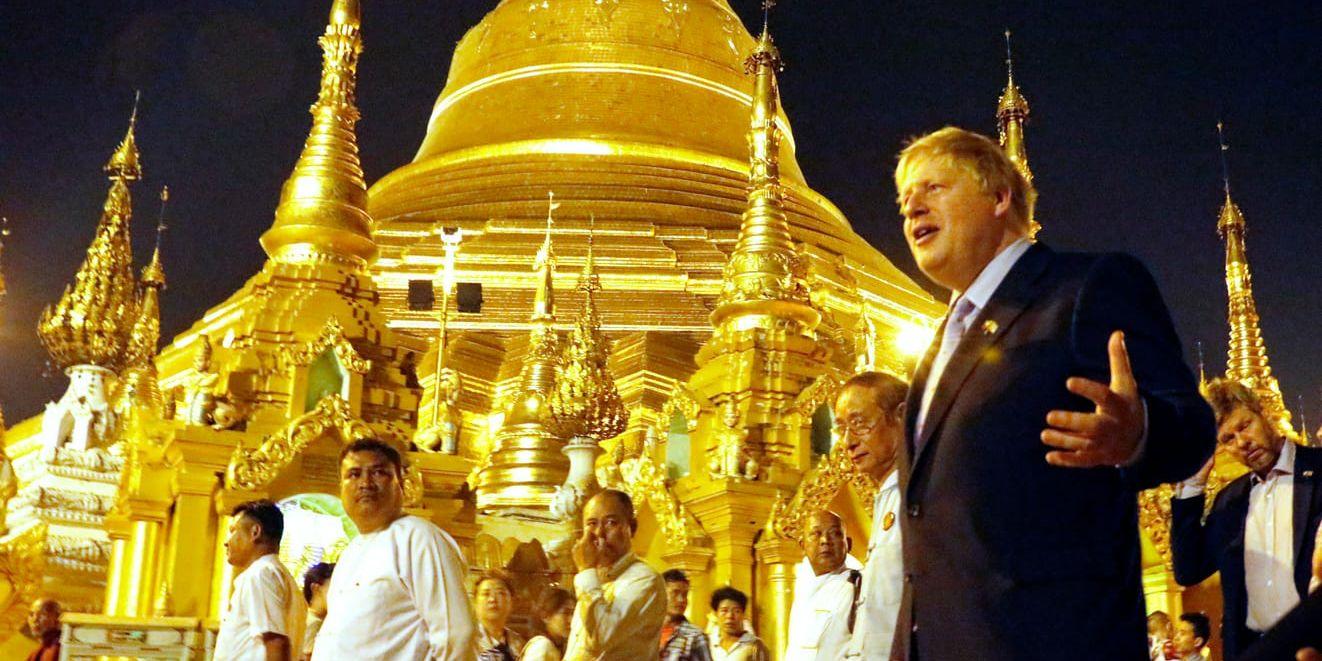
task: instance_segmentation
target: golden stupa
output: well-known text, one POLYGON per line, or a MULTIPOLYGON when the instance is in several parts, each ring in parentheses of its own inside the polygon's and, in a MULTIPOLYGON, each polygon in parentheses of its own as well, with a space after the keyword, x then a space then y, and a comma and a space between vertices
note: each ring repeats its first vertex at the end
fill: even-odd
MULTIPOLYGON (((231 574, 222 552, 229 511, 237 502, 262 497, 279 501, 288 519, 281 557, 297 573, 316 559, 333 559, 353 532, 338 503, 335 456, 344 441, 375 435, 407 452, 406 507, 450 531, 476 568, 505 567, 518 577, 516 605, 524 613, 542 585, 569 575, 566 547, 582 498, 603 485, 628 490, 639 507, 638 552, 656 566, 688 569, 697 595, 729 582, 755 595, 757 627, 777 649, 784 643, 801 511, 783 505, 843 497, 865 522, 870 485, 853 479, 831 437, 830 398, 857 365, 905 372, 943 308, 854 232, 844 214, 805 182, 778 89, 779 58, 767 29, 754 39, 724 0, 500 2, 461 41, 416 157, 368 187, 358 159, 357 59, 371 56, 357 0, 334 0, 322 36, 322 77, 308 136, 260 242, 269 257, 261 270, 154 355, 165 268, 155 256, 130 300, 147 317, 121 331, 125 350, 95 363, 118 410, 86 451, 63 446, 43 453, 41 418, 16 424, 6 439, 26 504, 76 475, 92 475, 100 486, 62 497, 49 517, 20 512, 0 547, 23 572, 24 595, 42 589, 66 600, 77 653, 134 656, 147 638, 184 656, 204 654, 226 600, 231 574), (64 567, 85 554, 75 593, 43 561, 64 567)), ((701 623, 708 608, 694 598, 690 616, 701 623)), ((47 335, 70 335, 52 316, 47 335)))

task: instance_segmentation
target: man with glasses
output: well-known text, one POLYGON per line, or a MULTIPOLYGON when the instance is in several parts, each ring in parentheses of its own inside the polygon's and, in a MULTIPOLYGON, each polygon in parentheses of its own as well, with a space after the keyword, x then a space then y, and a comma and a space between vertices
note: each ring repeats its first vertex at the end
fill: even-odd
POLYGON ((864 372, 854 376, 843 385, 833 408, 837 434, 855 467, 881 485, 874 500, 873 518, 859 604, 848 650, 847 658, 889 659, 902 596, 903 565, 900 528, 898 520, 901 504, 896 467, 897 452, 903 435, 904 408, 908 385, 893 375, 875 372, 864 372))

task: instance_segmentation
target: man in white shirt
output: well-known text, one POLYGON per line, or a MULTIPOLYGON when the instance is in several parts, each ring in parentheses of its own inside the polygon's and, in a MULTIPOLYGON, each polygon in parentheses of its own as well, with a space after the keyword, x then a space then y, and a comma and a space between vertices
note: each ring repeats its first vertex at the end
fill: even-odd
POLYGON ((847 654, 848 658, 889 659, 902 596, 903 563, 899 520, 901 502, 896 469, 896 459, 903 432, 905 401, 909 385, 894 375, 876 372, 864 372, 854 376, 841 387, 833 409, 837 434, 846 447, 855 468, 881 484, 873 504, 873 519, 869 538, 868 553, 862 577, 862 592, 847 654))
POLYGON ((1255 391, 1234 380, 1215 379, 1205 388, 1217 420, 1217 442, 1251 471, 1223 487, 1204 521, 1205 485, 1214 463, 1210 460, 1196 475, 1178 485, 1172 501, 1172 562, 1177 583, 1193 586, 1220 570, 1224 605, 1222 633, 1227 659, 1240 655, 1308 594, 1309 562, 1314 546, 1312 533, 1322 520, 1322 449, 1301 447, 1286 438, 1285 425, 1264 408, 1255 391))
POLYGON ((397 449, 381 441, 362 438, 343 447, 340 462, 340 487, 345 509, 361 533, 343 550, 331 579, 327 613, 313 651, 313 661, 352 660, 413 660, 470 661, 476 654, 476 629, 465 588, 466 564, 454 539, 430 522, 403 512, 403 462, 397 449))
POLYGON ((306 616, 306 607, 299 587, 277 556, 283 532, 283 517, 276 504, 266 499, 241 503, 233 509, 229 536, 225 544, 227 560, 237 571, 221 622, 215 645, 214 659, 218 661, 288 661, 301 649, 306 616))
POLYGON ((830 511, 820 510, 810 516, 801 541, 806 555, 805 564, 799 566, 789 624, 789 636, 784 661, 837 661, 845 657, 855 616, 855 606, 860 593, 861 574, 858 570, 849 568, 846 564, 850 543, 839 517, 830 511))
POLYGON ((573 556, 579 571, 574 580, 578 600, 564 661, 604 661, 657 659, 660 641, 660 633, 666 614, 666 591, 662 576, 632 553, 632 538, 638 528, 631 498, 623 492, 609 489, 595 494, 583 508, 584 532, 573 548, 573 556))

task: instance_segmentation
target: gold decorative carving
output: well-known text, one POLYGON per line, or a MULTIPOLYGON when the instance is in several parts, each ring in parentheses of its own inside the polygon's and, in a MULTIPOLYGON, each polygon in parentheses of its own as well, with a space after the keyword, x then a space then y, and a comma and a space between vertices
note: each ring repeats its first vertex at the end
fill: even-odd
POLYGON ((359 374, 366 374, 371 366, 371 361, 361 357, 346 337, 342 326, 336 318, 332 317, 327 320, 318 338, 298 348, 285 347, 281 353, 281 359, 284 364, 302 367, 310 364, 327 350, 331 350, 339 362, 346 370, 359 374))
POLYGON ((648 447, 639 455, 623 459, 619 464, 621 483, 614 488, 622 487, 636 503, 648 503, 671 551, 683 549, 694 541, 705 537, 705 533, 696 519, 678 500, 670 490, 666 481, 666 469, 654 456, 652 448, 648 447))
POLYGON ((47 525, 39 523, 0 540, 0 580, 9 584, 11 596, 6 603, 0 603, 0 631, 18 631, 27 617, 28 605, 40 594, 42 581, 45 572, 47 525))
POLYGON ((344 442, 375 436, 367 424, 353 416, 348 401, 337 394, 330 394, 320 400, 314 409, 290 422, 284 429, 265 438, 257 449, 236 448, 226 469, 226 487, 257 490, 269 483, 308 445, 328 432, 336 432, 344 442))
POLYGON ((821 405, 834 401, 846 379, 842 372, 832 371, 821 375, 801 391, 790 408, 790 412, 797 414, 805 418, 810 418, 821 405))
POLYGON ((871 510, 879 484, 855 469, 847 454, 845 443, 836 443, 825 459, 805 477, 791 498, 785 500, 783 495, 773 507, 768 527, 781 537, 796 540, 801 538, 807 518, 811 513, 826 509, 841 489, 851 484, 867 510, 871 510))

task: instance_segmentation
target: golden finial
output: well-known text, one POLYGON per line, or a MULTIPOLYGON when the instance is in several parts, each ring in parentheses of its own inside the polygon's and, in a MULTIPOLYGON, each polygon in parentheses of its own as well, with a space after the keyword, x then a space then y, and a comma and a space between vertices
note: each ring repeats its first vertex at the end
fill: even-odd
POLYGON ((135 95, 134 105, 125 137, 114 152, 104 168, 111 178, 118 178, 128 181, 135 181, 141 178, 142 174, 139 159, 139 152, 136 142, 135 132, 140 98, 140 90, 135 95))
POLYGON ((7 217, 0 217, 0 299, 2 301, 7 292, 7 287, 4 276, 3 269, 3 253, 5 246, 7 237, 10 235, 10 231, 7 217))
POLYGON ((38 325, 38 334, 52 359, 62 370, 77 365, 88 365, 117 370, 122 368, 136 312, 136 281, 133 275, 130 230, 132 210, 128 183, 141 176, 137 149, 132 138, 136 117, 136 104, 126 139, 116 151, 107 168, 111 184, 95 236, 71 286, 67 286, 59 300, 44 309, 38 325))
POLYGON ((169 199, 168 186, 163 186, 159 198, 161 203, 158 218, 154 250, 148 265, 143 269, 140 281, 144 287, 160 289, 164 289, 166 285, 165 276, 162 265, 160 252, 162 236, 166 229, 165 218, 166 207, 169 199))
POLYGON ((610 343, 602 333, 594 294, 602 288, 595 269, 593 253, 593 234, 596 219, 592 217, 590 223, 587 256, 577 289, 583 293, 583 306, 575 327, 570 332, 562 357, 562 365, 551 400, 551 407, 557 434, 563 438, 585 437, 600 442, 615 437, 626 429, 629 417, 608 367, 610 343))
POLYGON ((554 221, 553 215, 555 210, 559 208, 560 204, 554 201, 554 191, 548 191, 548 199, 545 236, 543 242, 536 255, 533 269, 538 272, 538 280, 535 296, 533 320, 543 317, 553 318, 554 310, 554 300, 553 277, 556 264, 556 260, 552 246, 552 229, 554 221))
POLYGON ((272 260, 296 262, 325 257, 353 260, 364 264, 375 256, 377 248, 371 236, 371 221, 366 209, 366 187, 353 128, 360 116, 355 104, 357 66, 362 47, 359 4, 356 0, 335 0, 325 32, 319 41, 323 51, 323 67, 318 97, 311 109, 313 123, 302 153, 290 177, 284 184, 272 227, 261 238, 261 244, 272 260))
POLYGON ((1015 82, 1013 75, 1013 59, 1011 43, 1011 31, 1007 29, 1004 34, 1006 47, 1007 83, 999 99, 997 113, 999 141, 1003 150, 1025 179, 1028 185, 1029 219, 1029 234, 1031 239, 1035 239, 1041 228, 1035 217, 1035 208, 1037 195, 1026 149, 1024 126, 1030 114, 1029 105, 1015 82))
POLYGON ((755 325, 774 325, 779 321, 790 321, 803 332, 812 332, 822 317, 809 303, 805 264, 796 249, 790 232, 779 171, 780 128, 778 124, 779 100, 776 74, 783 65, 769 31, 765 30, 745 64, 745 70, 755 78, 747 137, 749 148, 749 190, 737 244, 724 270, 722 291, 711 321, 717 328, 734 319, 744 319, 755 325))
POLYGON ((1247 228, 1243 214, 1231 197, 1226 154, 1228 150, 1223 122, 1217 122, 1219 152, 1221 157, 1225 200, 1218 219, 1217 230, 1226 245, 1226 282, 1228 297, 1229 344, 1226 377, 1246 384, 1258 393, 1270 417, 1278 422, 1283 431, 1289 431, 1290 411, 1285 407, 1279 385, 1270 368, 1265 343, 1262 337, 1247 257, 1245 237, 1247 228))

